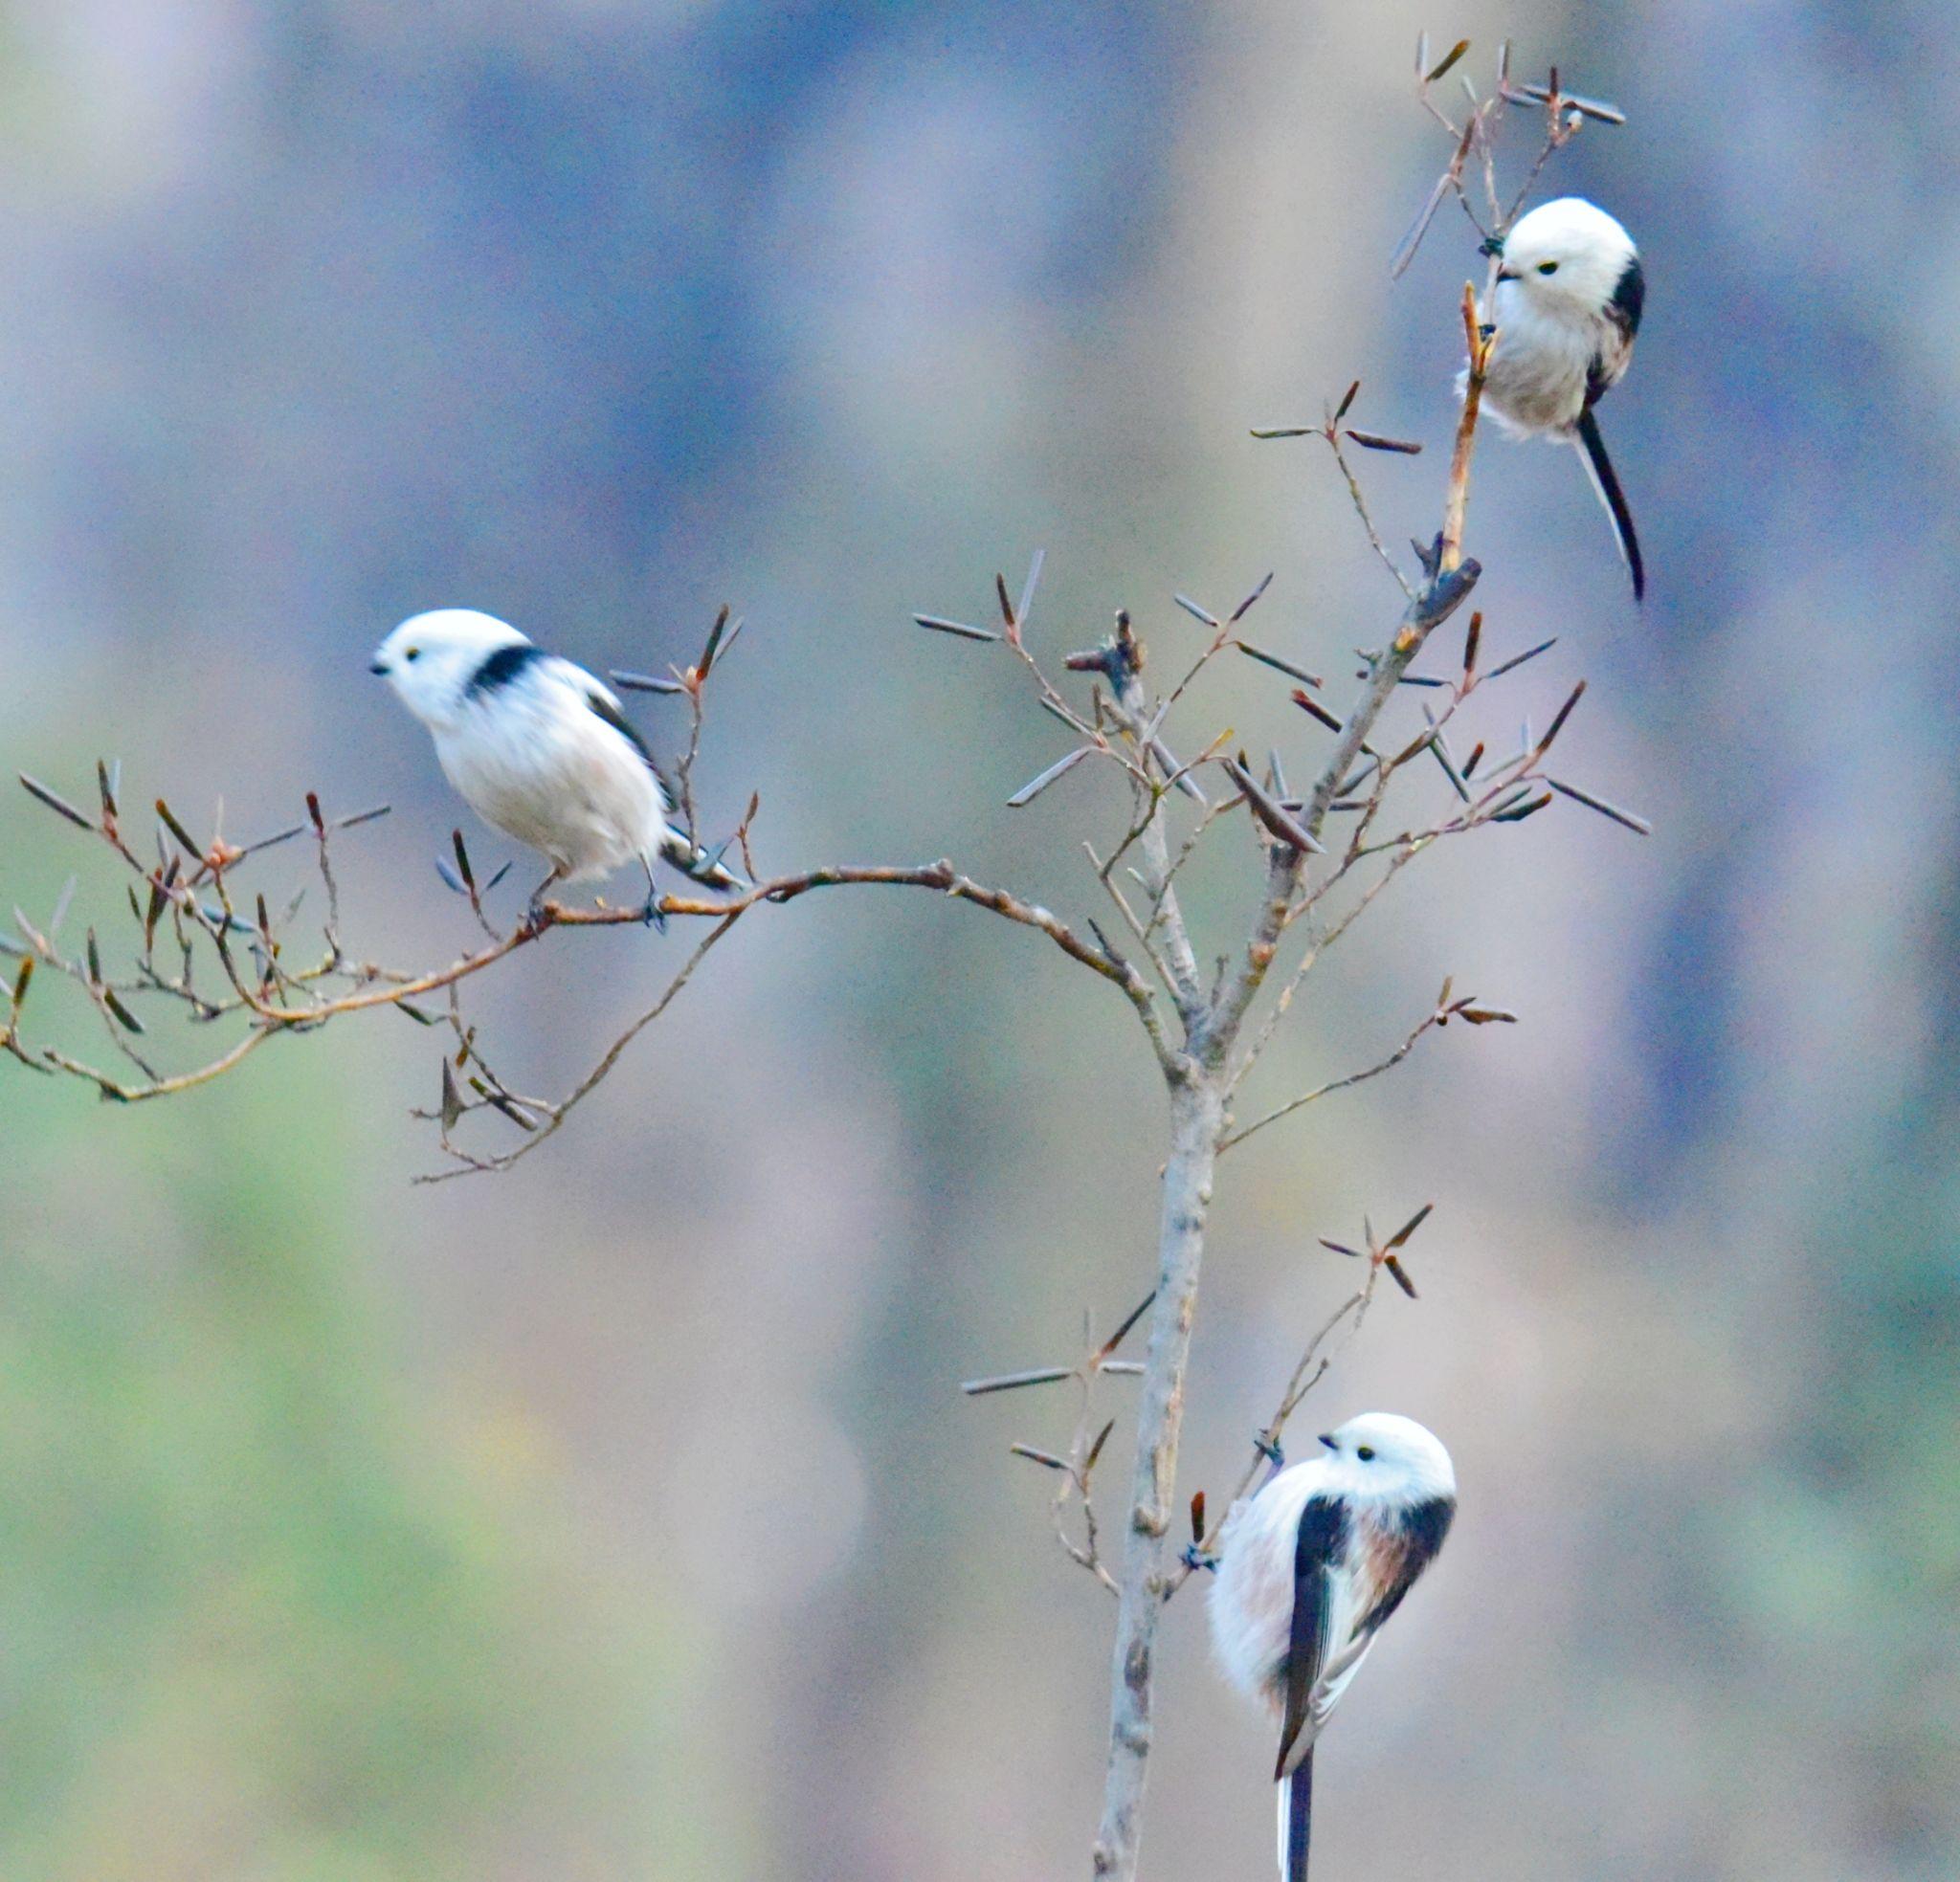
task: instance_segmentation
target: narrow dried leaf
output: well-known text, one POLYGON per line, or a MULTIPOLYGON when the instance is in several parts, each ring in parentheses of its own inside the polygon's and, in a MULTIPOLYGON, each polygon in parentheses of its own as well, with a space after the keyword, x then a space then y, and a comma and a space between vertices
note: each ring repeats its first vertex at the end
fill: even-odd
POLYGON ((960 1387, 962 1393, 970 1396, 986 1395, 1039 1384, 1055 1384, 1077 1376, 1074 1368, 1057 1366, 1031 1369, 1012 1374, 990 1377, 963 1383, 960 1387))
POLYGON ((1557 644, 1557 636, 1553 636, 1493 668, 1483 676, 1487 679, 1494 679, 1511 672, 1545 653, 1557 644))
POLYGON ((302 823, 287 827, 267 836, 251 842, 238 852, 238 858, 258 852, 285 842, 303 833, 308 826, 302 823))
POLYGON ((1028 574, 1024 584, 1015 617, 1017 624, 1025 624, 1030 612, 1045 557, 1045 551, 1037 549, 1033 555, 1028 574))
POLYGON ((165 800, 158 798, 155 802, 156 813, 171 835, 191 857, 200 857, 203 852, 202 848, 189 834, 169 808, 165 800))
POLYGON ((452 1131, 464 1113, 464 1106, 453 1075, 449 1059, 446 1053, 441 1062, 441 1085, 439 1113, 442 1129, 446 1132, 452 1131))
POLYGON ((1044 770, 1007 800, 1007 808, 1023 808, 1049 786, 1093 752, 1093 746, 1081 746, 1070 752, 1044 770))
POLYGON ((474 891, 475 879, 462 832, 457 829, 451 833, 457 874, 467 890, 474 891))
POLYGON ((1362 382, 1357 378, 1350 386, 1339 403, 1333 414, 1332 423, 1337 426, 1344 420, 1358 395, 1362 382))
POLYGON ((1124 1341, 1154 1303, 1158 1291, 1153 1289, 1125 1318, 1094 1355, 1095 1364, 1100 1366, 1117 1352, 1124 1341))
POLYGON ((1235 644, 1239 652, 1251 658, 1315 688, 1320 688, 1324 683, 1322 677, 1290 661, 1243 640, 1238 640, 1235 644))
POLYGON ((1233 611, 1228 621, 1228 625, 1235 625, 1240 621, 1266 591, 1274 579, 1274 571, 1269 571, 1233 611))
POLYGON ((1260 441, 1324 435, 1324 427, 1281 427, 1251 430, 1250 434, 1253 438, 1260 441))
POLYGON ((626 690, 669 695, 682 694, 687 690, 683 682, 671 677, 664 677, 619 670, 609 670, 609 677, 614 685, 626 690))
POLYGON ((1195 601, 1178 592, 1173 597, 1175 603, 1205 625, 1215 630, 1220 626, 1218 619, 1195 601))
POLYGON ((1452 186, 1452 174, 1446 170, 1437 180, 1426 201, 1391 257, 1391 276, 1397 279, 1406 272, 1452 186))
POLYGON ((1346 434, 1355 444, 1371 451, 1412 455, 1422 454, 1425 446, 1419 441, 1404 440, 1355 429, 1348 428, 1346 434))
POLYGON ((1534 749, 1534 759, 1543 757, 1552 744, 1570 716, 1586 691, 1587 681, 1582 678, 1577 683, 1558 711, 1553 720, 1534 749))
POLYGON ((728 628, 730 617, 730 607, 724 603, 721 608, 710 631, 696 668, 697 675, 703 680, 708 676, 728 628))
POLYGON ((1590 792, 1554 778, 1547 777, 1545 781, 1552 789, 1643 836, 1653 833, 1651 822, 1635 813, 1627 811, 1590 792))
POLYGON ((83 830, 96 830, 97 825, 58 794, 25 773, 18 773, 19 782, 31 795, 67 820, 83 830))
POLYGON ((1012 1454, 1058 1472, 1069 1472, 1070 1467, 1066 1461, 1051 1453, 1024 1444, 1014 1443, 1008 1447, 1012 1454))
POLYGON ((1548 791, 1521 805, 1494 813, 1489 820, 1495 823, 1513 823, 1524 820, 1543 809, 1552 801, 1551 795, 1548 791))
POLYGON ((1242 755, 1238 759, 1222 761, 1226 772, 1244 794, 1255 816, 1274 835, 1290 848, 1311 853, 1325 853, 1324 847, 1293 817, 1287 812, 1258 784, 1242 755))
POLYGON ((1433 1203, 1427 1203, 1385 1244, 1385 1250, 1391 1251, 1402 1248, 1424 1222, 1435 1207, 1433 1203))
POLYGON ((913 618, 920 627, 935 631, 977 641, 996 642, 1003 638, 998 631, 970 626, 947 619, 916 613, 913 618))
POLYGON ((1469 51, 1471 42, 1467 39, 1460 39, 1453 47, 1424 77, 1424 84, 1434 84, 1442 78, 1469 51))
POLYGON ((1201 1545, 1205 1535, 1206 1494, 1201 1490, 1193 1494, 1191 1500, 1191 1521, 1193 1547, 1201 1545))
POLYGON ((1107 1440, 1113 1430, 1115 1422, 1112 1418, 1105 1425, 1093 1442, 1083 1463, 1081 1476, 1085 1481, 1093 1471, 1107 1440))
POLYGON ((1343 722, 1337 716, 1303 690, 1296 689, 1290 696, 1294 703, 1326 728, 1338 734, 1343 728, 1343 722))
POLYGON ((124 1029, 132 1033, 140 1035, 146 1030, 138 1018, 112 988, 103 988, 102 993, 103 1004, 124 1029))

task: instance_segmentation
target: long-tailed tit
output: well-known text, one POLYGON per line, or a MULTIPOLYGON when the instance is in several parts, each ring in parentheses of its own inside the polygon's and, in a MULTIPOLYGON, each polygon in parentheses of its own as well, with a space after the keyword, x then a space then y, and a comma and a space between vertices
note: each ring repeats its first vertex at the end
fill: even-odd
POLYGON ((1376 1635, 1441 1547, 1456 1510, 1456 1485, 1451 1460, 1440 1442, 1422 1426, 1399 1415, 1369 1412, 1319 1438, 1325 1454, 1277 1472, 1252 1498, 1234 1507, 1221 1535, 1219 1567, 1208 1608, 1214 1647, 1228 1678, 1250 1696, 1266 1704, 1278 1720, 1279 1852, 1281 1882, 1305 1882, 1310 1825, 1312 1755, 1317 1737, 1370 1650, 1376 1635))
POLYGON ((1628 369, 1644 300, 1644 276, 1635 243, 1618 221, 1588 201, 1568 197, 1545 203, 1521 218, 1494 251, 1501 256, 1492 318, 1497 330, 1481 401, 1507 430, 1519 436, 1544 436, 1575 444, 1615 529, 1637 601, 1645 591, 1642 557, 1627 502, 1605 449, 1593 407, 1628 369))
POLYGON ((653 860, 657 853, 699 881, 728 891, 747 885, 671 824, 672 799, 648 749, 610 691, 587 671, 534 645, 513 626, 471 609, 437 609, 406 619, 377 649, 369 670, 385 677, 411 713, 430 729, 441 767, 453 786, 486 823, 546 855, 552 867, 532 902, 557 882, 600 876, 636 860, 646 874, 648 919, 658 917, 653 860))

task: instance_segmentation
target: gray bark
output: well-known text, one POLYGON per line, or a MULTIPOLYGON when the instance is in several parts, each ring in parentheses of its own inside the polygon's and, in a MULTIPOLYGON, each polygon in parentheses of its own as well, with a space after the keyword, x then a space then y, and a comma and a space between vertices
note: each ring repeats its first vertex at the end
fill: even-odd
POLYGON ((1223 1117, 1223 1099, 1210 1075, 1193 1067, 1170 1090, 1171 1148, 1164 1178, 1159 1244, 1159 1289, 1152 1314, 1123 1566, 1112 1673, 1112 1704, 1103 1816, 1092 1857, 1098 1878, 1129 1878, 1135 1875, 1151 1737, 1154 1654, 1164 1592, 1167 1539, 1170 1530, 1187 1368, 1203 1253, 1204 1232, 1223 1117))

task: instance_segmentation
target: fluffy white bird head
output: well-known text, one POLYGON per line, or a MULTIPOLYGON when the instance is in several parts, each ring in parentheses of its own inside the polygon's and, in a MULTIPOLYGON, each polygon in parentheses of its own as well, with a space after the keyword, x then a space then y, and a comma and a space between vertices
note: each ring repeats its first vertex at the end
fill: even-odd
POLYGON ((527 637, 507 623, 476 609, 449 609, 422 612, 404 621, 378 646, 369 670, 385 678, 412 715, 434 728, 454 720, 472 679, 487 656, 501 648, 527 645, 527 637))
POLYGON ((1455 1495, 1456 1484, 1451 1458, 1439 1440, 1422 1425, 1398 1414, 1373 1412, 1358 1415, 1319 1439, 1330 1454, 1325 1465, 1344 1491, 1374 1500, 1414 1501, 1455 1495))
POLYGON ((1520 219, 1503 242, 1499 281, 1535 307, 1548 314, 1596 318, 1612 300, 1637 251, 1631 236, 1616 219, 1585 199, 1567 197, 1545 203, 1520 219))

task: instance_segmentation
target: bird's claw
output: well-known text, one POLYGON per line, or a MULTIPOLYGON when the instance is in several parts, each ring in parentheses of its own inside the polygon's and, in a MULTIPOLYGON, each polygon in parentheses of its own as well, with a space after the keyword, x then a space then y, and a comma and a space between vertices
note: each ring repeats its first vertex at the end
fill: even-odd
POLYGON ((1486 322, 1479 325, 1478 331, 1480 340, 1488 343, 1497 332, 1497 328, 1494 324, 1486 322))
POLYGON ((667 917, 661 905, 661 897, 656 893, 651 893, 641 910, 642 924, 652 927, 656 932, 665 934, 667 926, 667 917))
POLYGON ((1262 1431, 1255 1436, 1255 1448, 1266 1459, 1276 1472, 1284 1468, 1284 1454, 1278 1438, 1270 1432, 1262 1431))
POLYGON ((1192 1572, 1216 1572, 1220 1560, 1215 1554, 1202 1549, 1194 1543, 1185 1545, 1180 1558, 1185 1566, 1192 1572))

